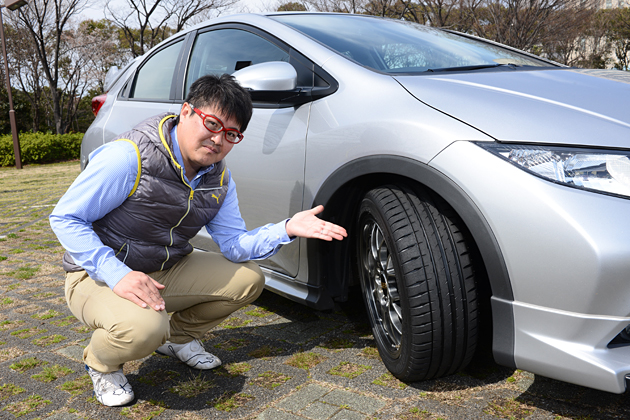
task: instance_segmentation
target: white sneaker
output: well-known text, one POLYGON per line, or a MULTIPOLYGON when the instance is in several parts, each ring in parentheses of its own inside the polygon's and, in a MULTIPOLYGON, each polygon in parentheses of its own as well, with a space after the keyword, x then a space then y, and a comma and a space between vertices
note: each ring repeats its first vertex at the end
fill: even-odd
POLYGON ((186 344, 177 344, 169 342, 168 341, 157 349, 156 353, 177 358, 192 368, 203 370, 207 370, 215 368, 221 365, 220 359, 205 350, 202 344, 199 340, 196 339, 186 344))
POLYGON ((131 402, 134 398, 134 393, 122 370, 122 369, 109 373, 103 373, 96 371, 85 364, 85 368, 93 381, 94 389, 94 394, 97 400, 104 405, 109 406, 121 406, 131 402))

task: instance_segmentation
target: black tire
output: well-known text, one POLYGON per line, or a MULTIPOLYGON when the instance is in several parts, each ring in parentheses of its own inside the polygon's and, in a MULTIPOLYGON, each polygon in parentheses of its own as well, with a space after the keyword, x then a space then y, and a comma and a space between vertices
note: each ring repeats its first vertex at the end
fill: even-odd
POLYGON ((413 191, 405 187, 385 186, 368 191, 360 205, 357 252, 362 292, 373 332, 381 358, 390 372, 402 381, 424 380, 453 374, 468 364, 475 350, 477 339, 477 298, 474 274, 466 231, 459 217, 441 198, 421 189, 413 191))

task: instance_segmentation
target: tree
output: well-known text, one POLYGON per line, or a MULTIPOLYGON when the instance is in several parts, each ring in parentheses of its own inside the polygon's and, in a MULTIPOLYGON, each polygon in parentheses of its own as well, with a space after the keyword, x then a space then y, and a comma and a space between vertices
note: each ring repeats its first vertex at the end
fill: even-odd
POLYGON ((287 2, 279 5, 276 10, 280 12, 285 11, 307 11, 307 7, 304 4, 296 2, 287 2))
POLYGON ((551 33, 546 34, 541 45, 541 55, 565 65, 588 68, 603 68, 607 67, 610 45, 607 36, 607 16, 601 13, 575 13, 570 10, 564 10, 556 14, 556 19, 563 20, 567 24, 564 32, 555 34, 551 33))
POLYGON ((106 74, 112 66, 122 67, 133 58, 129 50, 123 46, 120 40, 121 35, 120 30, 114 23, 106 19, 97 21, 91 20, 87 20, 80 23, 75 31, 75 35, 72 37, 76 52, 75 61, 84 63, 89 70, 89 77, 92 83, 88 83, 90 89, 95 89, 103 93, 104 89, 104 82, 106 74))
POLYGON ((413 19, 416 22, 438 27, 449 27, 455 25, 454 18, 458 9, 459 11, 459 2, 456 0, 420 0, 416 3, 411 2, 411 0, 406 1, 402 0, 413 19))
POLYGON ((122 31, 123 38, 133 57, 141 55, 157 44, 171 35, 181 30, 197 16, 212 10, 220 11, 234 4, 237 0, 126 0, 127 6, 120 8, 115 8, 108 2, 105 7, 106 16, 122 31))
POLYGON ((613 51, 617 59, 618 60, 614 63, 614 67, 621 70, 630 70, 630 8, 618 8, 607 11, 610 15, 608 28, 607 32, 612 45, 613 51))
POLYGON ((67 38, 64 32, 70 27, 72 18, 83 11, 89 5, 88 0, 31 0, 28 4, 12 14, 14 26, 27 29, 39 60, 43 74, 48 86, 52 104, 56 133, 61 134, 65 132, 69 124, 69 118, 63 118, 64 101, 67 108, 72 108, 71 102, 76 101, 77 86, 73 78, 80 76, 81 69, 77 65, 73 67, 67 58, 68 50, 67 38))
POLYGON ((401 0, 369 0, 364 6, 365 13, 376 16, 393 18, 396 19, 402 19, 419 22, 416 18, 415 12, 417 4, 413 4, 409 1, 405 2, 401 0), (413 8, 413 11, 409 8, 413 8))
POLYGON ((351 13, 355 14, 364 13, 365 9, 366 0, 305 0, 305 2, 311 6, 315 11, 324 12, 330 12, 351 13))
POLYGON ((106 3, 105 9, 106 15, 121 31, 125 46, 129 49, 132 56, 135 57, 142 55, 148 50, 172 34, 172 30, 167 26, 167 22, 171 15, 158 18, 160 10, 159 8, 161 0, 156 1, 149 5, 146 0, 127 0, 127 6, 119 9, 113 9, 110 3, 106 3))
POLYGON ((38 57, 37 51, 28 30, 22 27, 17 27, 10 23, 5 23, 5 34, 7 41, 7 52, 12 82, 12 86, 19 87, 23 95, 30 105, 30 110, 23 110, 29 112, 30 116, 30 130, 33 132, 40 130, 40 123, 42 116, 42 103, 44 84, 41 62, 38 57))
MULTIPOLYGON (((30 104, 23 91, 12 87, 12 96, 15 114, 17 128, 18 132, 28 131, 30 128, 32 123, 31 116, 29 112, 30 104)), ((9 117, 9 107, 8 96, 4 82, 0 87, 0 135, 11 134, 11 129, 9 117)), ((4 69, 2 68, 0 73, 0 77, 4 80, 4 69)))
POLYGON ((523 50, 531 50, 534 46, 546 43, 546 38, 564 34, 576 27, 579 22, 583 21, 595 12, 593 0, 485 0, 484 6, 477 9, 477 15, 472 30, 475 34, 523 50))

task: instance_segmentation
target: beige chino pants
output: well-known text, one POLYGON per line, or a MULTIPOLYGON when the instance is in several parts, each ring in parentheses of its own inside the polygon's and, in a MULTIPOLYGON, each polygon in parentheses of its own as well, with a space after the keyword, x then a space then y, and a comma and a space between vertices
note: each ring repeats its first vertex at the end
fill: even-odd
POLYGON ((69 308, 78 319, 94 330, 90 344, 85 348, 83 356, 84 362, 96 371, 107 373, 120 369, 125 362, 139 359, 149 355, 167 340, 179 344, 202 338, 205 333, 217 325, 233 312, 255 300, 262 292, 264 285, 264 277, 258 266, 252 262, 237 264, 216 253, 195 251, 167 270, 147 274, 166 287, 160 292, 167 308, 159 312, 149 308, 142 308, 134 303, 115 294, 106 284, 92 280, 85 271, 67 273, 65 293, 69 308))

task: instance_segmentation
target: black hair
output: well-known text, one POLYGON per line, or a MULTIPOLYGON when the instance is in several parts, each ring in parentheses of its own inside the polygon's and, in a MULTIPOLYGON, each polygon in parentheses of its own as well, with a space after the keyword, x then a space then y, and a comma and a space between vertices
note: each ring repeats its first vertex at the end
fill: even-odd
POLYGON ((252 116, 252 103, 249 93, 236 81, 234 77, 228 74, 224 74, 219 77, 214 75, 205 75, 196 80, 191 86, 185 101, 197 108, 203 108, 212 107, 228 118, 234 118, 240 126, 240 131, 244 132, 252 116))

